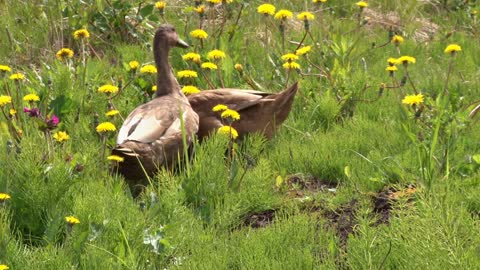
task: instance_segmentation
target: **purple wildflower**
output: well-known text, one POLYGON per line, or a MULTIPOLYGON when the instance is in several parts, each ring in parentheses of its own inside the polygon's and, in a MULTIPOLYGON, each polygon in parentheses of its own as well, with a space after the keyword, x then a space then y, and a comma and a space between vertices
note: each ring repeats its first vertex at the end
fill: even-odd
POLYGON ((31 108, 31 109, 27 107, 24 107, 23 111, 26 113, 28 113, 30 117, 39 117, 40 115, 40 110, 37 108, 31 108))
POLYGON ((50 117, 52 118, 47 118, 46 121, 47 126, 49 129, 53 129, 57 127, 59 123, 59 118, 55 115, 54 114, 50 117))

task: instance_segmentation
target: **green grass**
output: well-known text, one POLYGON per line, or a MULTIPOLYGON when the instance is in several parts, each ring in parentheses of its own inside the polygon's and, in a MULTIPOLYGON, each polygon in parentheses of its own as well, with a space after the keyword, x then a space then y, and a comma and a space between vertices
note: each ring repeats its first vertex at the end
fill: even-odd
MULTIPOLYGON (((228 158, 228 139, 218 135, 196 145, 189 166, 182 164, 174 171, 161 170, 141 196, 134 199, 121 176, 109 173, 109 164, 102 154, 103 142, 94 129, 99 122, 110 121, 120 128, 123 119, 104 115, 111 105, 105 95, 96 90, 105 83, 125 88, 111 102, 124 117, 135 107, 151 98, 155 75, 132 75, 127 62, 136 60, 143 64, 153 63, 151 40, 155 29, 163 20, 151 1, 94 1, 34 2, 5 0, 0 11, 0 63, 13 69, 0 77, 0 95, 11 94, 19 119, 11 120, 0 113, 0 193, 8 193, 12 198, 0 204, 0 263, 15 269, 390 269, 476 269, 480 263, 480 196, 480 156, 478 115, 471 120, 468 115, 480 93, 479 23, 469 15, 480 6, 459 1, 418 2, 372 1, 360 20, 369 20, 368 24, 359 25, 358 8, 353 1, 328 1, 310 24, 311 35, 304 40, 313 49, 297 61, 303 69, 289 73, 283 69, 281 37, 277 20, 257 14, 256 8, 264 1, 234 1, 227 5, 224 33, 215 39, 209 7, 205 15, 204 28, 210 35, 202 47, 187 34, 198 26, 199 18, 192 10, 193 1, 168 1, 164 17, 193 48, 186 50, 172 49, 170 62, 175 72, 188 68, 199 69, 181 60, 182 54, 196 49, 204 61, 209 50, 217 48, 228 54, 219 66, 226 87, 251 88, 233 66, 242 63, 245 73, 267 91, 277 92, 295 81, 300 81, 300 89, 289 117, 271 142, 254 135, 234 146, 234 158, 228 158), (424 94, 424 104, 414 107, 402 104, 403 96, 415 93, 409 81, 404 87, 391 88, 393 82, 385 70, 388 57, 412 56, 417 59, 408 69, 416 90, 424 94), (62 144, 44 135, 42 121, 27 116, 21 109, 29 104, 21 99, 27 93, 35 93, 41 98, 37 105, 44 116, 53 113, 60 117, 60 125, 50 133, 66 131, 71 138, 62 144), (378 224, 379 217, 375 212, 375 200, 384 190, 403 190, 412 183, 416 188, 414 194, 401 196, 392 202, 388 224, 378 224), (388 20, 397 17, 401 20, 397 30, 405 39, 398 52, 389 41, 388 20), (439 26, 429 41, 417 38, 422 24, 419 20, 429 21, 439 26), (85 27, 90 33, 83 64, 81 41, 73 39, 73 32, 85 27), (63 47, 73 48, 76 56, 67 64, 55 58, 55 53, 63 47), (463 49, 454 56, 452 72, 448 75, 450 56, 442 51, 451 43, 459 44, 463 49), (253 216, 272 212, 275 217, 257 228, 250 224, 253 216), (292 180, 328 183, 329 187, 306 189, 292 180), (17 84, 8 78, 14 72, 24 73, 27 79, 17 84), (76 216, 81 223, 70 227, 65 223, 65 216, 76 216), (16 141, 10 125, 22 130, 21 140, 16 141), (269 36, 268 50, 265 45, 265 30, 269 36), (238 26, 233 27, 243 4, 238 26), (443 91, 449 75, 448 93, 443 91), (374 14, 388 14, 385 19, 374 14), (388 87, 380 91, 382 82, 388 87)), ((303 22, 294 18, 286 23, 286 52, 293 52, 305 33, 303 22)), ((282 1, 273 3, 278 9, 318 11, 311 1, 282 1)), ((217 6, 215 30, 219 31, 224 10, 217 6)), ((114 146, 116 136, 115 132, 106 135, 107 150, 114 146)), ((200 75, 194 84, 201 89, 208 89, 208 83, 200 75)), ((405 69, 399 64, 395 79, 400 82, 405 69)), ((209 77, 216 86, 221 85, 218 75, 212 72, 209 77)), ((1 108, 8 115, 9 104, 1 108)))

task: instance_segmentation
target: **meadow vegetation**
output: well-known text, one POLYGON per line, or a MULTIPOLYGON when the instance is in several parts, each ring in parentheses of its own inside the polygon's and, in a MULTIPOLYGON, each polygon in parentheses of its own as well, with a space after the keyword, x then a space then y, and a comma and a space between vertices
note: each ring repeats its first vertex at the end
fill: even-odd
POLYGON ((174 0, 162 2, 116 0, 58 1, 4 1, 0 1, 0 190, 0 269, 478 269, 480 262, 480 126, 477 122, 480 90, 480 27, 477 17, 478 1, 363 1, 280 0, 268 2, 256 0, 174 0), (123 178, 110 169, 117 160, 107 159, 123 120, 133 108, 151 99, 155 80, 151 43, 154 30, 165 21, 175 26, 181 38, 192 46, 188 49, 172 48, 170 62, 180 84, 203 90, 222 86, 278 92, 299 80, 300 87, 291 114, 272 141, 253 135, 233 144, 228 137, 217 134, 201 143, 196 142, 190 159, 171 171, 161 170, 138 198, 133 198, 123 178), (207 57, 214 49, 224 52, 226 57, 207 57), (198 53, 201 59, 184 57, 188 52, 198 53), (197 71, 197 78, 189 77, 185 70, 197 71))

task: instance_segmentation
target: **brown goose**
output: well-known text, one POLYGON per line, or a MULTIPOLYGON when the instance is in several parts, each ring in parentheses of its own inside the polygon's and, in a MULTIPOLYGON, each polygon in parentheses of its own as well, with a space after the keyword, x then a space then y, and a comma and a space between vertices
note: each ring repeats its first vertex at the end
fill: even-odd
POLYGON ((186 43, 179 38, 172 25, 162 25, 156 32, 153 43, 153 49, 157 71, 157 91, 153 100, 134 109, 125 120, 119 132, 117 140, 117 146, 112 150, 112 154, 122 156, 125 160, 119 163, 117 170, 124 175, 130 186, 137 195, 142 186, 147 184, 146 175, 151 176, 155 174, 161 166, 171 168, 183 154, 182 131, 182 124, 184 127, 188 145, 198 130, 198 115, 193 111, 173 74, 168 61, 169 49, 173 47, 189 47, 186 43))
POLYGON ((200 120, 198 133, 198 137, 202 139, 223 125, 219 112, 213 112, 212 108, 220 103, 226 105, 231 109, 236 110, 240 115, 240 120, 233 122, 232 126, 237 130, 240 138, 249 133, 259 133, 268 138, 272 138, 276 130, 287 118, 291 109, 294 98, 298 88, 298 83, 294 83, 290 88, 275 94, 251 90, 231 89, 206 90, 195 94, 189 95, 188 99, 193 109, 199 116, 200 120))

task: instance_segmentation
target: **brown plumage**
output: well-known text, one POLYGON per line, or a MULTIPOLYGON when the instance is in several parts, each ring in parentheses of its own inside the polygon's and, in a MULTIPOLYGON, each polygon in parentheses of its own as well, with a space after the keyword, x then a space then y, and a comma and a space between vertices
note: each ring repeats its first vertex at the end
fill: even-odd
POLYGON ((298 83, 294 83, 290 88, 275 94, 251 90, 229 89, 208 90, 202 91, 196 94, 189 95, 188 99, 194 111, 198 114, 200 119, 198 137, 202 139, 223 125, 222 119, 220 113, 211 111, 213 107, 219 104, 227 105, 231 109, 236 110, 240 115, 240 120, 233 122, 232 126, 237 130, 240 138, 249 133, 259 133, 268 138, 272 138, 276 130, 287 118, 291 109, 293 101, 298 89, 298 83))
POLYGON ((173 74, 168 61, 169 48, 174 47, 189 47, 186 43, 180 40, 172 25, 162 25, 157 31, 154 38, 153 47, 155 61, 157 68, 157 91, 153 100, 134 109, 125 120, 119 132, 117 140, 117 146, 112 150, 112 154, 118 155, 124 158, 123 162, 118 163, 118 168, 113 168, 123 174, 136 195, 143 185, 148 184, 146 175, 152 176, 162 167, 172 168, 181 157, 183 153, 182 124, 185 129, 187 144, 190 144, 198 129, 198 115, 193 111, 173 74))

